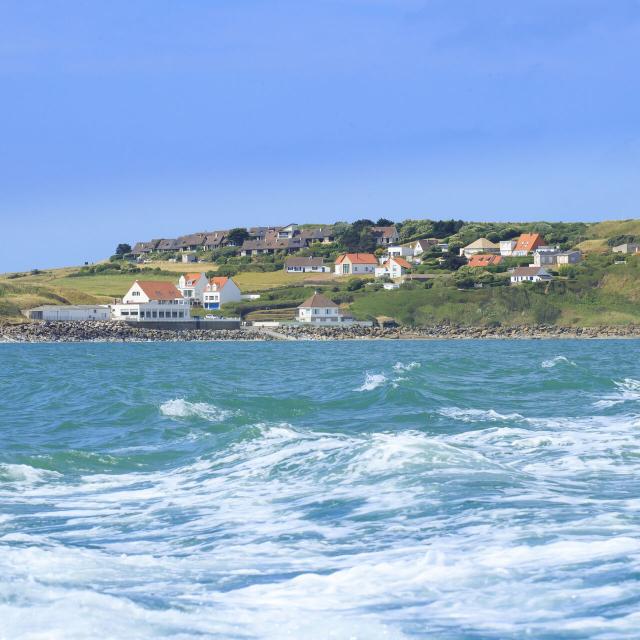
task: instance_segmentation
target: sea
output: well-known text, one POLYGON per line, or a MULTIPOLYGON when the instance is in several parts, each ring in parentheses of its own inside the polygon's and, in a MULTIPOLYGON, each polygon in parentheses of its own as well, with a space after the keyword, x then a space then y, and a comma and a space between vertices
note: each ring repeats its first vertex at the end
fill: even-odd
POLYGON ((443 640, 602 639, 640 638, 640 346, 639 340, 464 340, 456 341, 399 341, 19 344, 0 344, 0 636, 1 640, 315 639, 365 640, 419 638, 443 640))

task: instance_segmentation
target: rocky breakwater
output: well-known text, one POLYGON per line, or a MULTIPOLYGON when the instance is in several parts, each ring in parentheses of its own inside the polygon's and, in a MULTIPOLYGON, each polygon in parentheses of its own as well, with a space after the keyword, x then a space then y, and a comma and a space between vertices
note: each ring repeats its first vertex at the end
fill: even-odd
POLYGON ((377 339, 537 339, 564 338, 568 339, 583 338, 640 338, 640 325, 589 327, 565 327, 550 325, 479 327, 448 325, 444 324, 426 327, 408 327, 386 328, 343 325, 339 327, 317 326, 283 326, 274 328, 274 331, 289 338, 304 340, 377 339))
POLYGON ((115 321, 98 322, 94 321, 82 321, 78 322, 31 322, 13 325, 0 325, 0 342, 83 342, 87 341, 104 342, 189 341, 236 340, 272 340, 272 337, 257 333, 249 333, 243 330, 207 329, 180 330, 152 329, 141 327, 134 327, 115 321))

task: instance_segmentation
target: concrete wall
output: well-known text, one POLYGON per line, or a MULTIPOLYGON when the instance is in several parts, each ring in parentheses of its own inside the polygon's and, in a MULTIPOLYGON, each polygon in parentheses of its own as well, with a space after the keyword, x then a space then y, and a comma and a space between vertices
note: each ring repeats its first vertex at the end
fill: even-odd
POLYGON ((153 321, 131 321, 123 320, 128 326, 151 329, 169 329, 178 331, 189 330, 227 330, 238 329, 242 326, 240 319, 235 320, 231 319, 227 320, 207 320, 196 318, 188 321, 153 321))

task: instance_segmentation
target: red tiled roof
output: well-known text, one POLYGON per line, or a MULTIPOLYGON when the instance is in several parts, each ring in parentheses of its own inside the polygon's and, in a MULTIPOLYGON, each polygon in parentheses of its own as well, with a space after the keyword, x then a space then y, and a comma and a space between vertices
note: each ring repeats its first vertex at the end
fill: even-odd
POLYGON ((186 282, 189 283, 189 282, 193 283, 197 282, 198 279, 204 275, 201 273, 185 273, 184 276, 186 282))
POLYGON ((527 252, 531 252, 539 246, 544 245, 544 240, 541 235, 537 233, 531 234, 521 234, 517 241, 516 246, 513 252, 519 252, 523 251, 527 252))
POLYGON ((488 254, 476 254, 470 258, 468 262, 468 266, 473 267, 485 267, 491 265, 499 264, 502 260, 502 256, 498 255, 488 254))
POLYGON ((183 297, 179 290, 171 282, 157 281, 142 281, 136 280, 135 282, 137 283, 150 300, 170 300, 179 299, 183 297))
POLYGON ((218 290, 220 290, 225 286, 229 279, 228 277, 212 277, 209 281, 210 284, 216 286, 218 290))
POLYGON ((347 260, 353 264, 378 264, 378 261, 374 254, 366 253, 347 253, 339 256, 336 260, 336 264, 340 264, 346 260, 347 260))

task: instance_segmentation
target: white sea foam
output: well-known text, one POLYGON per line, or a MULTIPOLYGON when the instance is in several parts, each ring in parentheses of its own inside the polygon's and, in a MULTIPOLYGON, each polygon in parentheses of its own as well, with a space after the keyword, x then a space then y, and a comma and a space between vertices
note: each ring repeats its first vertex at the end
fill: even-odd
POLYGON ((222 409, 212 404, 201 402, 195 403, 187 401, 183 399, 175 399, 164 402, 160 407, 160 412, 165 416, 182 418, 191 417, 197 417, 212 422, 219 422, 224 420, 233 415, 233 411, 222 409))
POLYGON ((558 365, 562 364, 566 364, 576 367, 576 363, 570 360, 564 356, 560 355, 553 358, 545 360, 541 363, 541 368, 552 368, 558 365))
POLYGON ((421 367, 421 363, 414 361, 405 364, 401 362, 397 362, 392 368, 396 371, 408 371, 419 368, 421 367))
POLYGON ((622 381, 614 381, 614 385, 618 388, 618 392, 604 396, 601 400, 595 402, 593 406, 605 408, 610 407, 627 402, 634 402, 640 400, 640 381, 632 378, 626 378, 622 381))
POLYGON ((387 377, 383 374, 373 374, 366 372, 365 380, 361 387, 357 388, 356 391, 371 391, 377 388, 382 385, 387 381, 387 377))
POLYGON ((61 474, 54 471, 36 468, 23 464, 0 464, 0 482, 4 479, 11 482, 30 483, 45 482, 51 479, 58 478, 61 474))
POLYGON ((523 415, 517 413, 501 414, 492 409, 488 410, 483 410, 471 408, 465 409, 457 407, 446 407, 439 410, 440 415, 464 422, 479 422, 488 421, 492 422, 499 421, 526 421, 523 415))

